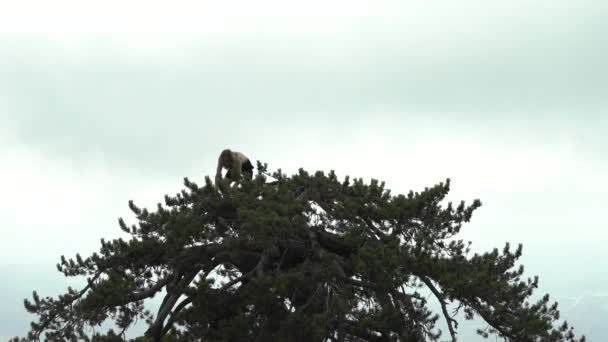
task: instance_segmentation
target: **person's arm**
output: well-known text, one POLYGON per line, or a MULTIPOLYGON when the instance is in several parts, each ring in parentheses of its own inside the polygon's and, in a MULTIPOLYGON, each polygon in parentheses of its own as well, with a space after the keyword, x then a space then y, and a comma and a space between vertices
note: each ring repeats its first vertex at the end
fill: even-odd
POLYGON ((222 163, 221 156, 218 160, 217 168, 215 178, 215 183, 218 184, 220 180, 221 182, 222 176, 222 163))

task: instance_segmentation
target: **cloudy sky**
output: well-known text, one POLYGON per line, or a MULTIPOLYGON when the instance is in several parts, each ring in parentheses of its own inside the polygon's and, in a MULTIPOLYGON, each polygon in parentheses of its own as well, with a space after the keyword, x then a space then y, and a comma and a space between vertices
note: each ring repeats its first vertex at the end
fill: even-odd
POLYGON ((608 294, 607 259, 608 225, 605 220, 608 165, 608 2, 587 0, 558 2, 546 0, 497 2, 477 1, 340 1, 188 2, 106 1, 102 4, 62 0, 50 2, 23 1, 0 5, 0 256, 0 278, 15 280, 1 284, 0 337, 26 333, 29 319, 22 307, 22 299, 34 289, 53 295, 64 288, 67 281, 53 269, 60 255, 87 254, 98 248, 100 238, 118 237, 117 217, 130 217, 127 200, 153 207, 165 194, 180 191, 183 176, 198 182, 214 171, 214 163, 221 148, 229 147, 291 173, 302 167, 310 171, 334 169, 340 175, 382 179, 395 192, 419 190, 451 177, 453 184, 450 200, 481 198, 484 205, 462 233, 480 252, 507 242, 524 243, 524 264, 529 275, 541 275, 541 291, 554 293, 556 299, 608 294))

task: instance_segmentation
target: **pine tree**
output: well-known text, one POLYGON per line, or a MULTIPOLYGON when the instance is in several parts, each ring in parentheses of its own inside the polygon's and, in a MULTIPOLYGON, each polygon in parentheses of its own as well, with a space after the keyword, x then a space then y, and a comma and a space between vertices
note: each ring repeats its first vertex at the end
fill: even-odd
POLYGON ((120 341, 137 319, 146 319, 149 328, 138 341, 438 341, 442 333, 436 326, 439 319, 446 321, 447 331, 442 334, 452 341, 457 341, 458 326, 454 313, 461 310, 470 319, 476 315, 488 324, 477 332, 483 336, 496 335, 507 341, 584 341, 576 338, 567 323, 560 324, 557 303, 551 304, 547 295, 534 302, 531 297, 539 279, 522 279, 523 266, 515 267, 523 246, 512 249, 509 245, 483 254, 471 254, 469 244, 455 238, 463 225, 482 204, 477 199, 471 205, 443 203, 450 188, 450 179, 419 192, 393 196, 377 179, 367 184, 361 179, 339 181, 334 172, 309 174, 303 170, 289 178, 279 170, 271 175, 278 180, 268 184, 266 174, 267 166, 258 163, 258 175, 251 181, 244 181, 238 186, 222 184, 220 192, 206 177, 203 187, 185 178, 185 189, 150 211, 128 202, 139 223, 130 227, 120 218, 119 225, 131 238, 102 241, 100 251, 88 257, 62 258, 56 268, 66 276, 87 278, 87 285, 79 291, 71 288, 56 298, 42 298, 34 291, 32 300, 25 300, 25 308, 38 316, 27 336, 13 341, 50 340, 120 341), (111 319, 119 330, 90 336, 90 328, 111 319), (162 302, 154 315, 144 307, 144 300, 162 294, 162 302), (429 307, 427 292, 440 304, 440 311, 434 314, 429 307))

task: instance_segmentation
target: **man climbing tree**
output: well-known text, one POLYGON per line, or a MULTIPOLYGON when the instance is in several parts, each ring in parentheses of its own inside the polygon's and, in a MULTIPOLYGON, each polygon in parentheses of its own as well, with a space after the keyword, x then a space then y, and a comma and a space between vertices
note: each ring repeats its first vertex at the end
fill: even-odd
POLYGON ((221 153, 218 159, 215 179, 216 185, 222 180, 222 169, 227 169, 225 177, 231 181, 239 181, 242 175, 246 179, 252 180, 254 167, 248 157, 241 152, 233 151, 229 149, 224 149, 221 153))
POLYGON ((579 341, 566 323, 558 324, 559 312, 546 295, 536 302, 530 299, 539 279, 522 279, 523 268, 515 268, 522 251, 521 246, 471 255, 467 244, 455 238, 463 225, 481 205, 480 200, 456 205, 442 202, 450 188, 449 180, 417 193, 394 195, 375 179, 367 184, 360 179, 339 181, 334 172, 309 174, 302 170, 291 178, 277 171, 272 175, 279 180, 273 187, 265 183, 266 166, 258 164, 258 173, 254 180, 218 193, 208 177, 202 188, 185 178, 186 189, 173 197, 165 196, 165 203, 152 212, 129 203, 139 223, 130 227, 120 218, 120 227, 131 236, 129 240, 102 241, 101 251, 86 258, 62 259, 57 268, 67 276, 88 278, 82 289, 71 289, 57 298, 42 298, 35 291, 32 299, 25 302, 26 310, 39 316, 25 339, 119 341, 125 337, 125 332, 139 317, 147 320, 147 330, 139 341, 438 341, 442 333, 437 326, 440 318, 446 326, 444 337, 456 342, 459 330, 455 312, 461 311, 468 317, 478 317, 484 322, 479 331, 484 336, 494 334, 508 341, 528 342, 579 341), (153 315, 144 308, 144 300, 162 294, 162 301, 153 315), (115 330, 92 334, 90 328, 109 320, 115 321, 115 330), (432 314, 427 299, 439 302, 438 314, 432 314), (296 198, 294 190, 305 187, 305 192, 296 198))

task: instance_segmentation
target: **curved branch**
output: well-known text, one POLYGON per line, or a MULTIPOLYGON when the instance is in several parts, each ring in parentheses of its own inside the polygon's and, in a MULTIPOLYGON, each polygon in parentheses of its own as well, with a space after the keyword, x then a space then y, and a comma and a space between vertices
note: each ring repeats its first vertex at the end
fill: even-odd
POLYGON ((179 298, 183 294, 182 290, 189 285, 191 281, 195 278, 199 271, 193 271, 186 275, 179 281, 177 277, 172 280, 177 283, 171 290, 167 289, 167 294, 159 310, 155 321, 150 326, 145 333, 145 335, 151 337, 156 341, 160 341, 163 329, 163 324, 167 317, 171 312, 171 310, 179 298))
MULTIPOLYGON (((155 322, 151 325, 146 333, 147 336, 151 336, 157 341, 170 330, 179 312, 192 301, 192 297, 188 297, 178 304, 172 312, 171 309, 182 294, 179 289, 188 285, 194 278, 198 272, 192 272, 192 273, 184 277, 176 287, 179 288, 168 294, 163 301, 155 322), (167 316, 170 316, 166 324, 162 326, 167 316)), ((263 252, 259 261, 255 267, 248 273, 234 279, 222 286, 218 291, 226 291, 235 284, 255 274, 259 276, 263 275, 263 269, 268 261, 268 252, 263 252)))
POLYGON ((173 325, 179 312, 189 304, 192 302, 192 297, 187 297, 175 307, 175 309, 171 312, 169 320, 163 328, 161 333, 161 337, 167 334, 173 325))

